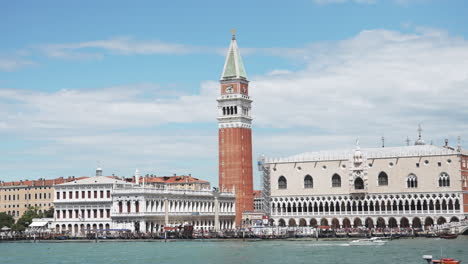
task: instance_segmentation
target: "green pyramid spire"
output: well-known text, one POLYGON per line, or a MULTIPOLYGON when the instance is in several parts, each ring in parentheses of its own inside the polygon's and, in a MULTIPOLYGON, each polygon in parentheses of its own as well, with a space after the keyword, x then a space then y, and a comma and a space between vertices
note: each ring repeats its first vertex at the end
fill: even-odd
POLYGON ((238 78, 242 78, 247 79, 247 75, 240 54, 235 36, 233 31, 232 39, 227 55, 222 76, 221 77, 222 80, 229 79, 238 78))

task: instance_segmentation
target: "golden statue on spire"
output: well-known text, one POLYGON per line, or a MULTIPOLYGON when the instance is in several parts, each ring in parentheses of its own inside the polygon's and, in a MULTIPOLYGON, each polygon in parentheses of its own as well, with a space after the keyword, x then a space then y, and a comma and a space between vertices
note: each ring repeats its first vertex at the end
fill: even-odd
POLYGON ((234 41, 235 37, 235 29, 233 28, 231 30, 232 38, 234 41))

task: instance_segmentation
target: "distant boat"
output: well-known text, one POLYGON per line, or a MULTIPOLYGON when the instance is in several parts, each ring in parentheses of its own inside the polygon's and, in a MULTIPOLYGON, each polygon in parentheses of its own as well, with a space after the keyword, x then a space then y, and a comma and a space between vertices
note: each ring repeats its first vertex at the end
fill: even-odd
POLYGON ((451 234, 445 233, 447 234, 440 234, 439 237, 445 239, 456 239, 458 236, 458 234, 451 234))
POLYGON ((457 260, 456 260, 452 258, 442 258, 439 260, 432 260, 432 255, 424 255, 423 258, 424 259, 426 260, 428 264, 438 263, 441 264, 458 264, 462 262, 457 260))
POLYGON ((387 243, 389 241, 383 240, 379 237, 373 237, 369 239, 362 239, 354 240, 350 242, 350 245, 360 246, 375 245, 383 245, 387 243))

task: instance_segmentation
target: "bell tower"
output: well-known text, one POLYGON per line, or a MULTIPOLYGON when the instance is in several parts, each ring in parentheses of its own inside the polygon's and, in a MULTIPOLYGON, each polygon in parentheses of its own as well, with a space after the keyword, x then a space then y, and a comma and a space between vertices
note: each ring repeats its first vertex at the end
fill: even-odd
POLYGON ((218 104, 219 151, 219 187, 221 191, 234 191, 236 198, 236 226, 240 226, 242 219, 242 211, 254 211, 253 202, 253 177, 252 164, 251 105, 252 101, 249 96, 249 90, 247 77, 237 44, 234 30, 233 29, 231 43, 229 48, 220 82, 220 95, 217 100, 218 104))

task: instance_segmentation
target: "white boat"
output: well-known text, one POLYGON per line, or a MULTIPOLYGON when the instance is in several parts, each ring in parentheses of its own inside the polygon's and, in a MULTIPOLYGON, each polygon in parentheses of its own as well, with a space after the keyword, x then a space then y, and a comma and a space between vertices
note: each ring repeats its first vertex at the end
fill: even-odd
POLYGON ((350 245, 362 246, 373 245, 383 245, 389 242, 378 237, 371 237, 373 238, 366 239, 362 239, 354 240, 350 242, 350 245))

